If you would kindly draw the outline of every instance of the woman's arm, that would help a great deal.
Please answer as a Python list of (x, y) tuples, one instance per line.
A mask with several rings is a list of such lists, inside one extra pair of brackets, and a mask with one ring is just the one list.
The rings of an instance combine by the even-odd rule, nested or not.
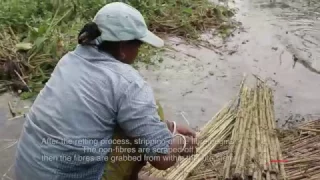
[[(144, 149), (148, 157), (156, 157), (152, 161), (148, 161), (156, 168), (161, 169), (166, 169), (174, 165), (179, 155), (187, 155), (195, 153), (195, 140), (191, 137), (186, 137), (186, 143), (183, 138), (179, 136), (173, 138), (173, 134), (168, 130), (172, 128), (170, 123), (161, 122), (158, 115), (153, 93), (151, 89), (147, 84), (142, 84), (132, 83), (123, 95), (120, 100), (117, 122), (126, 134), (128, 136), (136, 140), (140, 147)], [(189, 152), (187, 153), (187, 148), (182, 152), (185, 142)]]

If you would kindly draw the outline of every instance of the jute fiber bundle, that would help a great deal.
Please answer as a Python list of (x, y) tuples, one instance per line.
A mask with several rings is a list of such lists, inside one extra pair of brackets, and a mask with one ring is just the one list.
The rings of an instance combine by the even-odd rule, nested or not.
[(272, 180), (285, 179), (285, 173), (284, 164), (280, 161), (283, 159), (279, 141), (277, 137), (273, 106), (273, 99), (272, 90), (258, 80), (257, 86), (253, 88), (244, 87), (241, 93), (240, 104), (235, 124), (231, 138), (231, 143), (229, 147), (229, 152), (224, 167), (224, 179), (235, 179)]
[[(218, 175), (220, 179), (243, 179), (266, 180), (274, 180), (287, 179), (283, 162), (279, 161), (283, 159), (279, 141), (277, 136), (273, 105), (273, 97), (271, 89), (265, 85), (262, 81), (258, 80), (254, 88), (250, 88), (244, 85), (244, 80), (241, 84), (240, 91), (237, 100), (231, 102), (225, 107), (210, 121), (204, 127), (199, 134), (200, 144), (197, 150), (197, 154), (190, 158), (181, 159), (175, 166), (165, 171), (160, 171), (153, 168), (149, 169), (149, 175), (162, 178), (169, 180), (185, 180), (192, 174), (195, 180), (197, 172), (193, 172), (205, 162), (206, 157), (212, 156), (212, 152), (224, 142), (228, 142), (227, 148), (227, 152), (224, 152), (224, 165), (220, 165), (221, 173)], [(217, 178), (215, 174), (213, 178), (213, 171), (207, 170), (208, 171), (198, 172), (203, 177), (212, 177), (211, 179)], [(210, 164), (217, 164), (213, 162)]]
[(187, 178), (194, 168), (198, 166), (210, 152), (222, 142), (226, 140), (228, 136), (230, 136), (235, 118), (236, 115), (235, 110), (234, 103), (230, 103), (227, 107), (223, 108), (209, 123), (205, 125), (200, 134), (198, 134), (199, 138), (199, 145), (197, 149), (197, 154), (192, 157), (186, 158), (181, 158), (177, 164), (173, 167), (165, 171), (160, 171), (154, 168), (149, 170), (149, 174), (153, 177), (159, 177), (164, 178), (170, 180), (183, 180)]

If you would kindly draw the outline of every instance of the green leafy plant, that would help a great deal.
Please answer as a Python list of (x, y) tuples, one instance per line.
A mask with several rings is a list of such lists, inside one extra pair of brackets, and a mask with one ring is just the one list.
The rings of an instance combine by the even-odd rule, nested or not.
[[(0, 80), (11, 81), (10, 86), (14, 86), (13, 90), (21, 90), (26, 89), (24, 81), (32, 91), (32, 95), (40, 91), (49, 78), (52, 71), (59, 60), (66, 52), (71, 50), (76, 46), (77, 42), (76, 38), (79, 30), (83, 27), (84, 24), (91, 21), (97, 11), (103, 6), (114, 0), (49, 0), (45, 1), (39, 0), (2, 0), (0, 8), (0, 73)], [(221, 24), (227, 22), (229, 17), (233, 15), (232, 11), (226, 8), (216, 5), (205, 0), (132, 0), (125, 1), (138, 9), (143, 14), (150, 29), (160, 36), (178, 36), (189, 40), (198, 38), (200, 33), (216, 27), (222, 29), (222, 34), (226, 34), (228, 27), (220, 28)], [(161, 57), (157, 56), (153, 58), (155, 54), (161, 53), (161, 50), (154, 49), (148, 46), (142, 46), (138, 61), (149, 65), (153, 65), (162, 61)], [(31, 93), (23, 93), (23, 97), (29, 97)]]

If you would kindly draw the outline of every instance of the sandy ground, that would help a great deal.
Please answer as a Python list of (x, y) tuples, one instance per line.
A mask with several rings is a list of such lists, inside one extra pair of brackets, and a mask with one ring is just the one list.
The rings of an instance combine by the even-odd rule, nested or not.
[[(167, 53), (159, 67), (142, 68), (140, 72), (152, 86), (157, 97), (163, 105), (166, 118), (186, 124), (185, 118), (189, 122), (191, 127), (200, 127), (209, 120), (220, 109), (237, 94), (239, 86), (244, 74), (250, 75), (255, 74), (268, 81), (275, 91), (275, 106), (276, 116), (279, 121), (279, 126), (284, 123), (286, 119), (291, 118), (299, 121), (316, 118), (320, 113), (318, 92), (320, 91), (320, 87), (318, 67), (316, 59), (319, 59), (320, 50), (318, 45), (320, 41), (320, 25), (317, 12), (311, 11), (308, 5), (309, 0), (293, 3), (289, 0), (277, 1), (272, 3), (268, 0), (241, 0), (236, 0), (234, 6), (239, 9), (236, 17), (242, 24), (242, 28), (234, 32), (234, 36), (230, 37), (226, 43), (222, 44), (217, 41), (213, 41), (219, 48), (212, 50), (204, 48), (198, 48), (186, 45), (177, 39), (171, 39), (166, 42), (180, 52), (172, 51)], [(23, 119), (7, 120), (11, 117), (8, 108), (8, 101), (17, 100), (9, 94), (0, 97), (0, 176), (1, 180), (10, 179), (11, 175), (10, 169), (14, 157), (15, 145), (21, 131)], [(25, 102), (19, 102), (20, 108), (27, 106), (31, 103)]]

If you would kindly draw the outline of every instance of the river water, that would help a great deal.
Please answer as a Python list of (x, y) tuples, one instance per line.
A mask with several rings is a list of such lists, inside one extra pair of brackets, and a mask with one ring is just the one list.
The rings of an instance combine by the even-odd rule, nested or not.
[(320, 34), (320, 3), (315, 0), (276, 0), (271, 2), (267, 2), (260, 0), (254, 2), (250, 6), (245, 5), (249, 11), (257, 10), (266, 14), (267, 18), (267, 22), (274, 26), (278, 31), (275, 35), (287, 48), (287, 50), (297, 57), (297, 61), (299, 62), (311, 71), (319, 74), (320, 72), (319, 57), (320, 59), (320, 49), (319, 45), (320, 39), (319, 32)]
[[(217, 38), (212, 39), (207, 35), (203, 35), (205, 39), (212, 41), (216, 45), (215, 49), (201, 48), (187, 45), (177, 38), (169, 38), (166, 43), (175, 49), (165, 52), (164, 61), (156, 67), (141, 68), (140, 72), (152, 86), (157, 97), (160, 101), (164, 109), (166, 118), (194, 127), (200, 127), (209, 120), (230, 100), (238, 93), (239, 86), (244, 74), (250, 75), (255, 74), (268, 81), (274, 90), (276, 118), (279, 119), (279, 126), (283, 125), (287, 119), (300, 120), (317, 118), (320, 114), (320, 98), (319, 94), (320, 90), (320, 45), (320, 22), (319, 18), (320, 8), (320, 2), (315, 0), (236, 0), (227, 4), (237, 9), (236, 19), (242, 24), (224, 44)], [(21, 130), (23, 119), (7, 120), (9, 116), (7, 102), (13, 97), (7, 95), (0, 97), (0, 180), (10, 179), (12, 173), (10, 169), (13, 160), (15, 145)]]
[(270, 81), (275, 91), (275, 109), (279, 125), (284, 124), (286, 119), (292, 119), (299, 120), (315, 118), (320, 114), (318, 93), (320, 89), (319, 75), (320, 69), (319, 61), (320, 57), (320, 50), (319, 46), (320, 38), (320, 23), (319, 18), (320, 4), (313, 1), (298, 1), (242, 0), (238, 0), (227, 4), (237, 9), (236, 19), (243, 24), (226, 43), (221, 47), (217, 41), (213, 40), (217, 47), (214, 51), (209, 49), (192, 47), (184, 44), (175, 39), (168, 42), (180, 53), (170, 52), (159, 68), (149, 69), (141, 71), (154, 88), (156, 94), (164, 106), (166, 117), (184, 123), (186, 118), (192, 127), (203, 125), (227, 102), (238, 93), (238, 86), (244, 73), (258, 75), (262, 78)]

